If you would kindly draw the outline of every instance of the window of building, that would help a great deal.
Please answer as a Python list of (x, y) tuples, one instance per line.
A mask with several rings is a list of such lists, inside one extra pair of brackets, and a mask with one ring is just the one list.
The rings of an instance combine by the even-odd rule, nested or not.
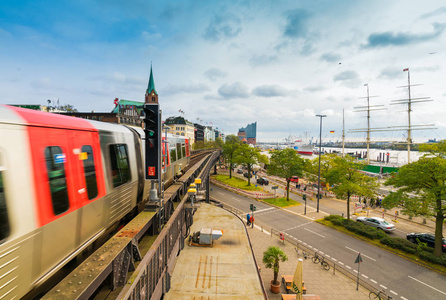
[(130, 170), (128, 156), (127, 145), (123, 144), (118, 144), (116, 145), (111, 145), (110, 148), (111, 172), (112, 173), (113, 187), (115, 188), (126, 183), (130, 181)]
[[(7, 210), (6, 204), (6, 200), (4, 188), (4, 182), (3, 178), (5, 169), (0, 163), (0, 243), (2, 243), (10, 234), (10, 228)], [(1, 164), (1, 159), (0, 162)]]
[(176, 149), (174, 145), (171, 149), (169, 146), (170, 150), (170, 157), (171, 163), (175, 162), (177, 160), (176, 153)]
[(65, 212), (69, 209), (69, 204), (65, 169), (66, 155), (63, 153), (61, 148), (57, 146), (50, 146), (45, 149), (45, 155), (47, 170), (53, 209), (54, 215), (59, 215)]
[(95, 167), (94, 160), (93, 151), (92, 147), (88, 145), (84, 145), (83, 147), (82, 145), (81, 151), (87, 155), (86, 159), (83, 160), (84, 174), (85, 178), (88, 197), (89, 200), (96, 198), (98, 194), (98, 190), (97, 185)]

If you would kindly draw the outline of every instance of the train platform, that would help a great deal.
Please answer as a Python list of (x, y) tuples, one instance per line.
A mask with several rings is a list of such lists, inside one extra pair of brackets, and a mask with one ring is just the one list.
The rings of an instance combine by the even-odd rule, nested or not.
[(184, 249), (181, 251), (172, 273), (170, 290), (163, 299), (265, 299), (264, 290), (258, 272), (247, 231), (243, 222), (233, 214), (221, 208), (209, 204), (201, 203), (194, 215), (194, 222), (190, 230), (191, 234), (204, 228), (209, 228), (215, 230), (222, 230), (223, 234), (219, 239), (214, 241), (212, 247), (190, 245), (187, 237)]

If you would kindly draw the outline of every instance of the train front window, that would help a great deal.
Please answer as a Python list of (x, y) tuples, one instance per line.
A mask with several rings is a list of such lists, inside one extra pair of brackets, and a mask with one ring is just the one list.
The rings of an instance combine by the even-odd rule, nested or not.
[(123, 144), (117, 145), (110, 145), (110, 149), (111, 169), (113, 182), (113, 187), (117, 187), (130, 181), (130, 170), (128, 156), (127, 145)]
[(83, 162), (85, 180), (86, 184), (88, 199), (90, 200), (96, 198), (98, 194), (98, 190), (97, 185), (95, 167), (94, 160), (93, 151), (92, 147), (88, 145), (84, 145), (81, 149), (82, 153), (81, 154)]
[(52, 201), (54, 215), (58, 215), (67, 211), (69, 208), (68, 194), (65, 170), (66, 155), (63, 153), (61, 148), (57, 146), (50, 146), (45, 149), (45, 155), (46, 163), (47, 167), (48, 179)]
[(5, 169), (5, 168), (0, 165), (0, 243), (1, 243), (9, 236), (10, 232), (10, 227), (8, 217), (4, 187), (4, 183), (3, 176)]

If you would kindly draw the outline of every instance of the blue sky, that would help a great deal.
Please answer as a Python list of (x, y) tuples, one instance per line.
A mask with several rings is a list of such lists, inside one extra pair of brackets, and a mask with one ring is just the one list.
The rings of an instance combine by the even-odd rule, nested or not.
[[(366, 105), (367, 88), (363, 84), (369, 84), (371, 98), (370, 105), (384, 105), (388, 110), (371, 112), (371, 128), (408, 125), (404, 105), (390, 105), (391, 100), (407, 98), (407, 89), (396, 87), (407, 85), (407, 73), (402, 69), (410, 68), (411, 82), (424, 84), (412, 88), (411, 97), (431, 97), (434, 101), (413, 105), (412, 121), (416, 125), (435, 124), (436, 130), (414, 131), (415, 141), (424, 141), (430, 138), (444, 139), (446, 132), (445, 106), (446, 88), (444, 81), (446, 77), (446, 4), (442, 1), (357, 1), (145, 1), (141, 0), (125, 1), (113, 0), (43, 1), (3, 0), (0, 9), (0, 92), (3, 104), (47, 104), (47, 99), (73, 105), (80, 111), (112, 111), (114, 98), (143, 101), (151, 64), (164, 118), (177, 115), (181, 109), (187, 119), (204, 124), (211, 123), (229, 135), (257, 120), (258, 140), (279, 142), (290, 135), (301, 136), (306, 132), (316, 140), (319, 133), (319, 120), (315, 114), (325, 114), (322, 137), (326, 140), (339, 140), (342, 130), (342, 110), (345, 110), (346, 139), (364, 139), (365, 133), (348, 133), (349, 129), (366, 127), (364, 113), (354, 112), (354, 107)], [(403, 140), (405, 132), (372, 133), (372, 140)]]

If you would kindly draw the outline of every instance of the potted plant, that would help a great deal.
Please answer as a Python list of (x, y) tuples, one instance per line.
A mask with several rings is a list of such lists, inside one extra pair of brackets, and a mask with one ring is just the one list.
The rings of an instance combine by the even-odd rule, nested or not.
[(287, 256), (286, 255), (283, 251), (283, 250), (278, 247), (274, 246), (270, 246), (263, 254), (263, 263), (265, 264), (266, 268), (270, 268), (273, 269), (274, 274), (274, 278), (271, 282), (271, 292), (276, 293), (276, 294), (280, 292), (280, 287), (281, 283), (278, 280), (279, 267), (279, 263), (280, 261), (284, 262), (288, 260)]

